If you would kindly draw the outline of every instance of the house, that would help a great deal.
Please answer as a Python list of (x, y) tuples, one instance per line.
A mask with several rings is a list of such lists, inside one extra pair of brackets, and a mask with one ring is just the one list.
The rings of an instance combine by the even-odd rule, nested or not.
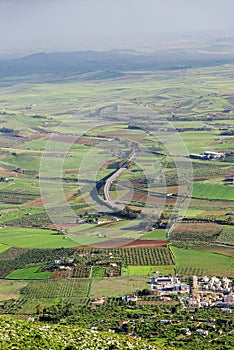
[(162, 319), (161, 321), (160, 319), (160, 323), (165, 324), (169, 324), (170, 322), (170, 321), (166, 319)]
[(212, 323), (210, 324), (208, 324), (208, 328), (214, 329), (215, 330), (216, 329), (216, 325)]
[(131, 295), (127, 295), (122, 297), (122, 301), (129, 303), (130, 302), (136, 302), (138, 299), (136, 295), (134, 294), (129, 294)]
[(129, 323), (131, 321), (129, 320), (126, 320), (118, 322), (119, 326), (122, 326)]
[(113, 267), (117, 267), (118, 266), (117, 263), (110, 263), (110, 266)]
[(105, 303), (106, 298), (104, 297), (100, 297), (102, 298), (96, 298), (91, 301), (93, 305), (94, 304), (97, 305), (101, 305)]
[(221, 310), (226, 313), (227, 313), (231, 314), (232, 312), (232, 310), (228, 308), (222, 308)]
[(198, 329), (196, 331), (199, 335), (208, 336), (208, 330)]

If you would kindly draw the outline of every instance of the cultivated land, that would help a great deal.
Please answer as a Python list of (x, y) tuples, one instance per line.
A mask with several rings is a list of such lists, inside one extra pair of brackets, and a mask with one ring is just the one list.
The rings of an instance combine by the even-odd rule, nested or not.
[[(59, 321), (70, 317), (68, 323), (77, 322), (75, 312), (83, 313), (82, 322), (86, 325), (84, 318), (91, 308), (93, 315), (87, 324), (91, 327), (98, 319), (91, 299), (101, 297), (116, 298), (150, 288), (149, 277), (158, 271), (163, 275), (180, 275), (186, 281), (193, 275), (202, 275), (234, 278), (233, 246), (234, 242), (234, 205), (233, 164), (234, 100), (233, 63), (220, 66), (170, 70), (129, 72), (122, 77), (96, 75), (88, 78), (76, 76), (59, 81), (38, 83), (36, 77), (22, 81), (12, 78), (10, 83), (1, 82), (0, 93), (0, 276), (0, 314), (13, 314), (19, 317), (31, 316), (48, 321), (58, 321), (53, 314), (59, 313)], [(100, 308), (103, 319), (108, 319), (112, 311), (117, 318), (108, 324), (112, 329), (120, 321), (130, 318), (132, 327), (138, 315), (156, 329), (153, 339), (160, 338), (162, 344), (174, 346), (185, 346), (185, 334), (172, 345), (166, 342), (174, 332), (170, 327), (162, 331), (159, 318), (151, 324), (140, 307), (136, 309), (132, 306), (126, 308), (116, 299), (109, 300)], [(162, 308), (167, 319), (170, 307), (179, 307), (180, 303), (175, 299), (171, 300), (169, 310), (163, 307), (168, 302), (152, 298), (141, 301), (153, 308)], [(201, 154), (206, 151), (225, 152), (225, 158), (214, 160), (189, 159), (189, 153)], [(104, 187), (107, 180), (121, 167), (126, 167), (112, 182), (109, 189), (110, 198), (116, 203), (110, 207), (105, 200)], [(217, 311), (221, 331), (231, 336), (231, 325), (222, 314)], [(219, 349), (215, 334), (209, 340), (214, 349)], [(197, 313), (195, 319), (201, 318), (205, 328), (206, 315)], [(138, 335), (144, 337), (143, 326), (139, 326)], [(231, 341), (227, 335), (227, 349), (231, 349)], [(198, 345), (201, 349), (204, 344), (195, 336)], [(131, 160), (131, 149), (137, 154)], [(103, 320), (103, 328), (108, 327)]]

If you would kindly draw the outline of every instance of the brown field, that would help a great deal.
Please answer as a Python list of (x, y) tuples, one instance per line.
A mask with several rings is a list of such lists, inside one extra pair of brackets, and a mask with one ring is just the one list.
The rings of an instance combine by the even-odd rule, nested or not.
[(219, 210), (219, 208), (222, 209), (233, 208), (232, 203), (229, 201), (221, 201), (221, 200), (217, 202), (217, 201), (206, 200), (196, 199), (192, 199), (190, 205), (192, 207), (193, 207), (201, 209), (205, 208), (206, 210), (209, 208), (213, 208)]
[(123, 246), (125, 248), (130, 248), (134, 247), (141, 248), (160, 247), (163, 247), (167, 245), (168, 243), (168, 241), (166, 240), (149, 240), (140, 239), (136, 240)]
[[(82, 246), (82, 248), (90, 248), (90, 246), (94, 247), (103, 248), (119, 248), (117, 247), (124, 248), (144, 248), (165, 247), (168, 243), (168, 241), (164, 240), (144, 240), (138, 239), (136, 240), (116, 238), (117, 239), (110, 240), (103, 242), (99, 242), (95, 244), (93, 244), (89, 246)], [(79, 248), (81, 247), (76, 247)]]
[(68, 278), (69, 271), (67, 270), (59, 270), (55, 271), (51, 274), (50, 279), (64, 279)]
[(232, 248), (215, 245), (205, 245), (197, 248), (198, 250), (202, 250), (208, 252), (210, 252), (223, 255), (234, 257), (234, 249)]
[(36, 200), (35, 200), (31, 202), (25, 204), (25, 206), (34, 207), (39, 207), (43, 206), (43, 202), (41, 198)]
[(16, 175), (16, 173), (10, 171), (4, 168), (0, 167), (0, 175), (6, 177), (15, 177)]
[(133, 196), (132, 195), (131, 191), (130, 191), (120, 198), (121, 201), (128, 201), (132, 199), (132, 201), (140, 202), (142, 203), (155, 204), (159, 205), (159, 201), (163, 204), (165, 200), (165, 196), (162, 195), (160, 198), (160, 193), (158, 196), (154, 195), (156, 196), (151, 195), (147, 196), (147, 192), (135, 190), (134, 189)]
[(173, 231), (173, 233), (189, 233), (193, 234), (202, 233), (210, 233), (217, 234), (222, 230), (222, 226), (212, 223), (181, 223), (177, 225)]

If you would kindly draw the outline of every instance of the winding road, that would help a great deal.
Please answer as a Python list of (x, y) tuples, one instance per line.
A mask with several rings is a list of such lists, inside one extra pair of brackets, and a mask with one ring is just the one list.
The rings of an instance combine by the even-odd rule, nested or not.
[(117, 207), (116, 206), (115, 202), (112, 199), (110, 195), (110, 189), (111, 185), (116, 178), (126, 169), (129, 163), (135, 159), (138, 153), (138, 149), (136, 148), (132, 148), (130, 153), (130, 157), (126, 160), (125, 164), (120, 168), (113, 174), (107, 180), (104, 186), (104, 195), (105, 199), (110, 207), (113, 208)]

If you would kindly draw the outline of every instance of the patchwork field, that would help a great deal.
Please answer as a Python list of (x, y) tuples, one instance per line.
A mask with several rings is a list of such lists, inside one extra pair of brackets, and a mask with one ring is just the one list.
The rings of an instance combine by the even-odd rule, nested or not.
[[(234, 103), (233, 98), (233, 68), (230, 64), (221, 66), (151, 72), (131, 72), (124, 77), (98, 74), (95, 79), (82, 80), (80, 76), (67, 77), (59, 81), (38, 83), (37, 76), (21, 84), (16, 78), (6, 85), (1, 82), (0, 120), (1, 124), (0, 133), (0, 277), (0, 296), (2, 311), (28, 315), (36, 310), (38, 303), (50, 307), (53, 302), (74, 300), (77, 304), (86, 305), (88, 299), (103, 296), (115, 297), (149, 288), (149, 276), (157, 272), (167, 275), (213, 275), (234, 277), (233, 253), (234, 237), (233, 136), (228, 134), (233, 128)], [(108, 206), (103, 187), (110, 176), (122, 166), (127, 167), (111, 185), (110, 195), (117, 207)], [(227, 156), (221, 160), (204, 160), (190, 159), (190, 153), (201, 154), (206, 151), (225, 152)], [(136, 154), (135, 159), (128, 161), (134, 149)], [(46, 211), (44, 204), (49, 203)]]

